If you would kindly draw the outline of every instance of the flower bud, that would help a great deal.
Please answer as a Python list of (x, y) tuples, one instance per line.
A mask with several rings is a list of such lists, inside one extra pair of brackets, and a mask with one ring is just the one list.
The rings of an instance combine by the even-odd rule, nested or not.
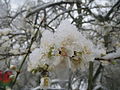
[(10, 75), (9, 77), (10, 79), (14, 79), (15, 77), (15, 75)]
[(14, 65), (10, 65), (10, 69), (12, 70), (16, 70), (16, 66)]
[(5, 90), (13, 90), (11, 88), (7, 86)]
[(41, 80), (40, 87), (43, 89), (48, 89), (46, 88), (50, 87), (50, 78), (46, 76), (44, 77), (42, 77)]

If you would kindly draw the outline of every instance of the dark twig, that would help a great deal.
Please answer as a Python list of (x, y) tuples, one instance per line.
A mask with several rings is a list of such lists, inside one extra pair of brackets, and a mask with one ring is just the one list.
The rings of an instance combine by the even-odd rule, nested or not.
[(115, 10), (119, 8), (120, 6), (120, 0), (118, 0), (114, 5), (109, 11), (106, 15), (105, 18), (108, 19), (109, 19), (109, 17), (114, 11)]
[(37, 7), (33, 9), (27, 13), (26, 18), (34, 14), (35, 13), (39, 12), (40, 10), (44, 10), (45, 8), (49, 8), (49, 7), (63, 4), (72, 4), (76, 2), (66, 1), (68, 2), (60, 1), (62, 2), (57, 2), (53, 3), (53, 2), (48, 4), (48, 3), (41, 6), (35, 6)]
[[(12, 89), (15, 84), (20, 73), (23, 65), (27, 58), (29, 54), (30, 51), (31, 53), (31, 47), (37, 36), (39, 31), (39, 30), (38, 28), (34, 35), (31, 39), (31, 43), (30, 44), (27, 52), (28, 52), (23, 59), (23, 61), (21, 63), (16, 75), (12, 85)], [(40, 25), (41, 25), (43, 21), (41, 21)], [(36, 17), (37, 17), (37, 16), (36, 15)]]
[(34, 41), (37, 36), (37, 34), (39, 30), (37, 30), (35, 34), (32, 38), (31, 41), (31, 43), (27, 52), (28, 52), (25, 56), (21, 64), (20, 65), (19, 69), (18, 70), (15, 78), (13, 82), (12, 87), (14, 86), (19, 75), (21, 71), (23, 65), (27, 58), (29, 54), (29, 52), (32, 52), (30, 50), (32, 45)]
[(93, 90), (93, 62), (91, 60), (89, 63), (89, 71), (88, 84), (88, 89), (86, 90)]

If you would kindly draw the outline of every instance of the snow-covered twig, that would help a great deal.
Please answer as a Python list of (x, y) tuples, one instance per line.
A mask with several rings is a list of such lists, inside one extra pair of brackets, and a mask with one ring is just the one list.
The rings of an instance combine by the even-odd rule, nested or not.
[(95, 60), (102, 61), (109, 61), (110, 63), (111, 60), (120, 59), (120, 50), (119, 48), (116, 52), (112, 53), (110, 53), (100, 58), (96, 58)]

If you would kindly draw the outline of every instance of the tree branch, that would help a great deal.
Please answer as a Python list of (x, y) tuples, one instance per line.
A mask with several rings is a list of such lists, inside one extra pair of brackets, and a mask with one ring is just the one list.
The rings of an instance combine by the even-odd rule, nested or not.
[(109, 11), (109, 12), (106, 14), (105, 19), (109, 19), (109, 17), (113, 12), (115, 10), (119, 8), (120, 6), (120, 0), (118, 0), (115, 4)]
[(27, 18), (35, 13), (41, 11), (39, 10), (44, 10), (45, 8), (49, 8), (49, 7), (63, 4), (72, 4), (76, 2), (66, 1), (68, 2), (60, 1), (62, 2), (57, 2), (53, 3), (53, 2), (45, 4), (41, 6), (37, 6), (33, 8), (30, 9), (27, 14), (26, 17)]

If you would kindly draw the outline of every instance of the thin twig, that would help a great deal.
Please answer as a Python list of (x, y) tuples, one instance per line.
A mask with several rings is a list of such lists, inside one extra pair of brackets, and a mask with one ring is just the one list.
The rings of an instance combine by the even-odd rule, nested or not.
[(52, 3), (48, 3), (41, 6), (36, 6), (36, 8), (35, 8), (29, 12), (27, 13), (26, 18), (34, 14), (35, 13), (39, 12), (40, 10), (44, 10), (45, 8), (49, 8), (49, 7), (63, 4), (72, 4), (76, 2), (66, 1), (68, 2), (60, 1), (62, 2), (57, 2), (53, 3), (52, 1)]
[(86, 90), (93, 90), (93, 62), (91, 60), (89, 63), (89, 71), (88, 84), (88, 89)]
[[(21, 63), (16, 75), (12, 85), (12, 89), (15, 84), (20, 73), (23, 65), (31, 51), (31, 47), (36, 38), (39, 31), (39, 30), (38, 28), (34, 35), (31, 39), (31, 42), (28, 49), (27, 53), (24, 58), (22, 62)], [(43, 21), (41, 21), (40, 25), (41, 25)]]

